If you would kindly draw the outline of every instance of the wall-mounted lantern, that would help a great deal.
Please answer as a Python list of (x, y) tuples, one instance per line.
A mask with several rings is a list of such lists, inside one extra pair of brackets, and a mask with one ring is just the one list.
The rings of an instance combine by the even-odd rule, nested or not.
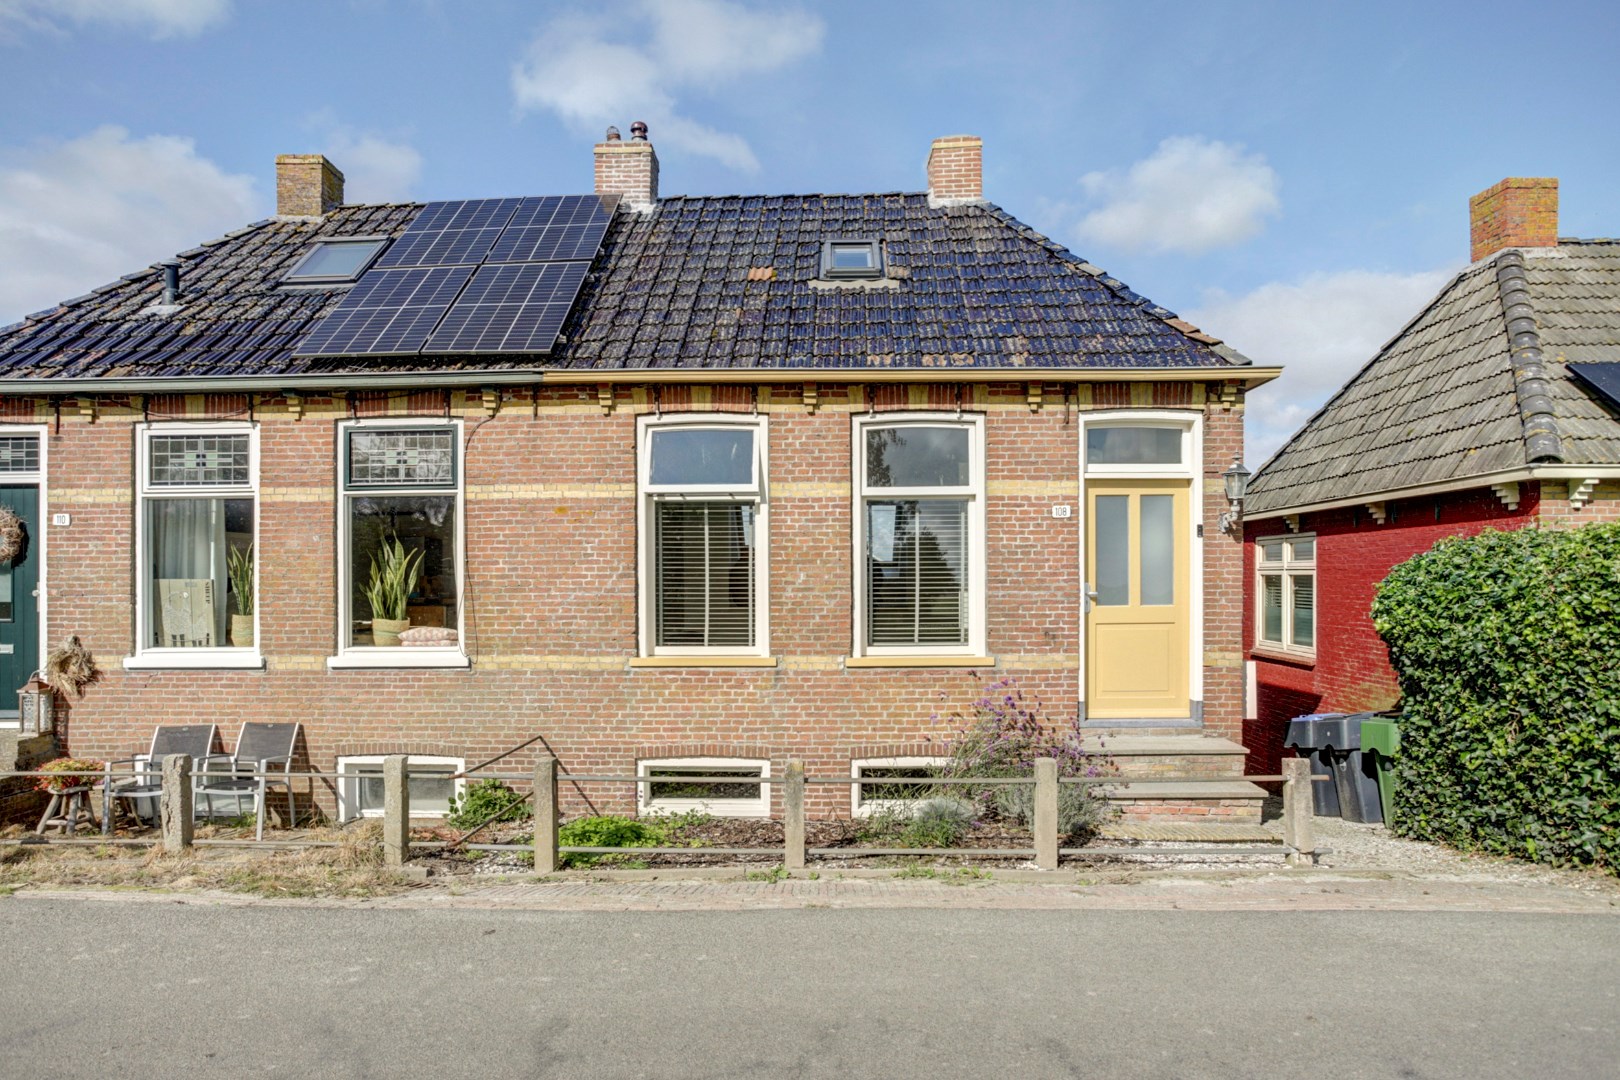
[(1251, 473), (1241, 462), (1238, 457), (1234, 455), (1233, 463), (1223, 474), (1226, 495), (1231, 508), (1220, 516), (1219, 527), (1222, 532), (1231, 532), (1241, 523), (1242, 505)]

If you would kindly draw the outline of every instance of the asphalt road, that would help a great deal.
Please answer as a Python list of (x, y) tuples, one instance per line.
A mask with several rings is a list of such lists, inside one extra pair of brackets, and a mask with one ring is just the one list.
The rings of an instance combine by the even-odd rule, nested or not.
[(1620, 917), (1483, 913), (1286, 913), (825, 909), (742, 912), (592, 912), (235, 907), (14, 897), (0, 899), (0, 1075), (8, 1077), (165, 1077), (286, 1075), (304, 1077), (1298, 1077), (1615, 1077), (1620, 1068)]

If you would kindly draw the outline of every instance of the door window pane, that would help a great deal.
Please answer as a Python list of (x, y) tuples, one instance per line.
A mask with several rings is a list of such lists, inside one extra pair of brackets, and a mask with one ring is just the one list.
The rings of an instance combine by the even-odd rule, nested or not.
[(651, 435), (651, 463), (649, 483), (656, 486), (731, 485), (746, 487), (753, 485), (754, 433), (752, 428), (733, 427), (729, 428), (671, 428), (654, 430)]
[[(392, 551), (397, 540), (415, 573), (414, 582), (407, 573), (404, 616), (412, 627), (457, 628), (455, 497), (451, 495), (427, 496), (356, 496), (350, 498), (349, 575), (353, 620), (349, 644), (363, 646), (373, 645), (371, 621), (375, 614), (369, 593), (373, 563), (382, 569), (385, 542)], [(396, 610), (382, 617), (399, 617)]]
[(12, 622), (14, 617), (12, 565), (7, 561), (4, 565), (0, 565), (0, 622)]
[(1296, 574), (1291, 577), (1292, 591), (1292, 604), (1291, 641), (1293, 645), (1308, 648), (1314, 647), (1314, 574)]
[(1094, 500), (1095, 558), (1096, 580), (1093, 584), (1098, 604), (1104, 606), (1120, 606), (1130, 604), (1129, 573), (1129, 495), (1097, 495)]
[(1145, 605), (1172, 605), (1175, 601), (1175, 574), (1174, 495), (1141, 495), (1140, 500), (1140, 545), (1141, 603)]
[(1177, 465), (1182, 461), (1182, 430), (1178, 428), (1089, 425), (1087, 429), (1087, 461), (1088, 465), (1149, 464)]
[(1283, 640), (1282, 627), (1283, 608), (1282, 597), (1282, 575), (1262, 575), (1262, 623), (1261, 636), (1263, 640), (1280, 644)]
[(867, 642), (876, 646), (959, 645), (967, 644), (969, 600), (966, 567), (968, 504), (966, 500), (913, 500), (909, 501), (872, 501), (867, 504)]
[(39, 471), (39, 440), (37, 436), (0, 436), (0, 473), (35, 472)]
[(657, 581), (657, 646), (752, 646), (754, 642), (755, 574), (755, 506), (726, 502), (659, 502), (656, 515)]
[(246, 550), (253, 542), (253, 499), (184, 498), (146, 500), (147, 553), (150, 587), (148, 594), (151, 646), (162, 648), (211, 648), (228, 646), (228, 616), (233, 613), (243, 613), (244, 599), (232, 593), (227, 560), (232, 549)]
[(935, 427), (908, 425), (870, 429), (866, 433), (866, 482), (869, 487), (892, 488), (966, 486), (970, 483), (969, 430), (966, 426), (947, 426)]

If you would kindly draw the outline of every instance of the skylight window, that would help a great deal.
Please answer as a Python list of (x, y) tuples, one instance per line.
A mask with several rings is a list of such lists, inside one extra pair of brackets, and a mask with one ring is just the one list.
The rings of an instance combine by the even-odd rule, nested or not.
[(883, 276), (883, 263), (879, 240), (873, 239), (840, 239), (828, 241), (824, 244), (822, 262), (822, 278), (827, 279), (856, 278), (878, 278)]
[(387, 244), (386, 238), (346, 238), (319, 241), (285, 277), (282, 282), (292, 284), (325, 284), (355, 281), (371, 264)]

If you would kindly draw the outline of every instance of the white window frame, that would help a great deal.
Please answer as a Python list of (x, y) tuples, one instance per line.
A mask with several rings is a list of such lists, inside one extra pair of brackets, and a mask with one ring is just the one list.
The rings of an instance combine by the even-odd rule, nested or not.
[[(337, 626), (336, 653), (327, 659), (328, 668), (468, 668), (470, 663), (465, 644), (466, 592), (465, 430), (462, 419), (438, 416), (373, 418), (344, 421), (337, 424), (336, 538)], [(455, 575), (457, 595), (457, 642), (448, 646), (365, 646), (352, 644), (352, 603), (349, 499), (353, 497), (446, 496), (454, 497), (456, 558)], [(421, 429), (446, 427), (455, 433), (454, 487), (349, 487), (347, 446), (350, 432), (357, 430)]]
[[(865, 768), (929, 768), (945, 765), (949, 759), (941, 756), (890, 756), (851, 759), (851, 779), (861, 779)], [(864, 795), (866, 787), (860, 784), (851, 784), (851, 812), (853, 817), (867, 817), (878, 813), (904, 809), (912, 805), (911, 800), (869, 798)], [(934, 795), (950, 794), (947, 787), (933, 786)], [(905, 783), (901, 779), (894, 783)], [(923, 798), (935, 797), (930, 795)]]
[[(652, 816), (693, 812), (704, 813), (717, 817), (766, 818), (770, 816), (770, 783), (758, 784), (758, 796), (751, 799), (654, 799), (651, 795), (653, 781), (637, 783), (637, 814)], [(649, 769), (677, 766), (691, 771), (696, 775), (709, 775), (708, 770), (730, 770), (759, 768), (761, 780), (768, 780), (771, 775), (769, 759), (713, 757), (672, 757), (642, 759), (637, 762), (637, 777), (649, 777)]]
[[(698, 662), (727, 657), (764, 657), (770, 655), (768, 444), (769, 423), (764, 415), (699, 413), (641, 417), (637, 421), (637, 497), (639, 649), (640, 657), (691, 657)], [(750, 646), (657, 646), (657, 567), (655, 503), (686, 498), (696, 501), (752, 502), (755, 508), (754, 644)], [(741, 428), (753, 430), (752, 484), (745, 486), (721, 484), (655, 485), (650, 482), (654, 431), (677, 429), (703, 429), (720, 430)]]
[[(853, 501), (854, 635), (852, 657), (986, 656), (987, 573), (985, 499), (985, 419), (984, 414), (944, 412), (899, 412), (856, 417), (852, 425)], [(967, 586), (969, 599), (967, 640), (965, 644), (868, 645), (867, 519), (866, 506), (868, 499), (883, 501), (913, 499), (968, 500)], [(957, 427), (969, 431), (970, 484), (963, 486), (868, 488), (865, 449), (867, 431), (890, 427)]]
[[(136, 425), (135, 576), (135, 638), (133, 654), (122, 661), (125, 669), (263, 669), (264, 661), (260, 648), (262, 625), (262, 565), (259, 431), (255, 423), (235, 421), (231, 422), (151, 422)], [(247, 647), (225, 645), (206, 648), (166, 648), (149, 646), (151, 627), (147, 501), (188, 498), (251, 498), (253, 502), (254, 556), (254, 645)], [(247, 435), (249, 442), (249, 478), (246, 486), (222, 485), (179, 488), (153, 487), (150, 483), (150, 443), (153, 436), (174, 435)]]
[[(1256, 650), (1304, 660), (1314, 660), (1321, 631), (1320, 610), (1320, 575), (1318, 567), (1319, 539), (1316, 533), (1291, 533), (1255, 537), (1255, 579), (1254, 639)], [(1312, 578), (1312, 646), (1308, 647), (1293, 644), (1294, 598), (1295, 578), (1306, 574)], [(1279, 575), (1283, 578), (1281, 622), (1281, 642), (1264, 638), (1265, 577)], [(1265, 563), (1263, 546), (1268, 543), (1282, 543), (1283, 553), (1280, 563)], [(1293, 557), (1294, 544), (1306, 539), (1312, 543), (1312, 555), (1308, 560)]]
[[(365, 818), (383, 817), (383, 808), (365, 809), (359, 807), (359, 778), (366, 775), (376, 775), (368, 771), (373, 767), (380, 769), (387, 755), (344, 755), (337, 758), (337, 797), (340, 823)], [(449, 766), (452, 772), (461, 772), (465, 767), (465, 758), (439, 755), (407, 755), (406, 773), (420, 766)], [(413, 807), (409, 815), (413, 818), (442, 818), (446, 816), (442, 811), (420, 811)], [(465, 794), (466, 778), (456, 778), (454, 782), (453, 796), (458, 799)], [(367, 772), (361, 773), (359, 766), (367, 767)]]
[[(1082, 426), (1081, 451), (1083, 472), (1092, 477), (1178, 478), (1193, 475), (1196, 458), (1194, 427), (1189, 417), (1166, 418), (1162, 415), (1121, 413), (1088, 418)], [(1089, 435), (1092, 430), (1110, 428), (1153, 428), (1180, 431), (1180, 461), (1175, 463), (1092, 463), (1089, 457)]]

